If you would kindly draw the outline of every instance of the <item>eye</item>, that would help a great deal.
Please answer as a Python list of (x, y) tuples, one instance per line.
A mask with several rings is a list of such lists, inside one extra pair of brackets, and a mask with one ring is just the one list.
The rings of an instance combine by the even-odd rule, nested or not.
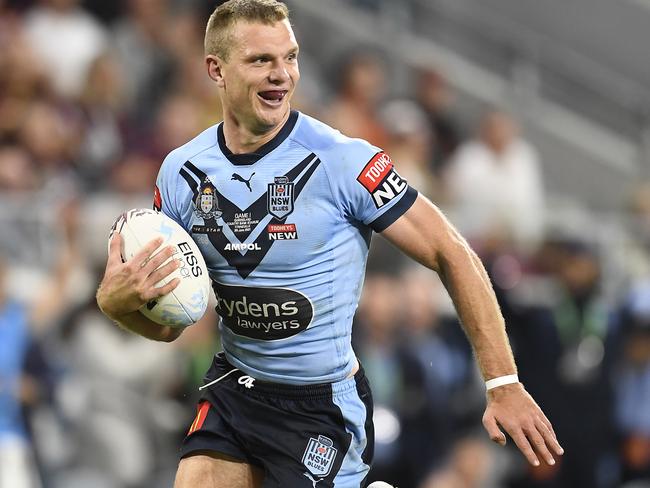
[(297, 60), (298, 54), (294, 52), (295, 53), (290, 53), (288, 56), (288, 60), (293, 61)]

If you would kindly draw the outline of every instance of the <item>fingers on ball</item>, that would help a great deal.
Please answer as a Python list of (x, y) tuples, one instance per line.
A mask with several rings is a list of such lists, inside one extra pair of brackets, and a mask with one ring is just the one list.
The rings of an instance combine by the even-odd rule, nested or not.
[(180, 265), (178, 260), (172, 260), (167, 263), (159, 267), (150, 273), (147, 279), (148, 283), (150, 283), (152, 287), (166, 278), (174, 272)]
[[(176, 248), (173, 246), (168, 246), (158, 252), (145, 262), (143, 266), (144, 272), (148, 275), (152, 274), (156, 270), (158, 269), (176, 253)], [(174, 261), (169, 262), (176, 262), (176, 260), (172, 260)]]

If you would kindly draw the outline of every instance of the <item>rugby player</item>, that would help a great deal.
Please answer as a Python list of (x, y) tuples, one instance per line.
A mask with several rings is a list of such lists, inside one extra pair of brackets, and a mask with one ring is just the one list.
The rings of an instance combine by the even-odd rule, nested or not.
[[(169, 154), (162, 165), (156, 184), (154, 205), (190, 232), (203, 253), (213, 282), (223, 346), (206, 375), (195, 418), (182, 445), (175, 488), (364, 487), (373, 456), (372, 400), (369, 385), (350, 345), (352, 320), (361, 290), (371, 234), (376, 231), (414, 259), (439, 274), (454, 303), (487, 384), (487, 407), (482, 421), (492, 440), (503, 445), (506, 431), (531, 464), (554, 463), (554, 456), (563, 454), (550, 423), (518, 379), (503, 320), (483, 266), (468, 244), (432, 203), (407, 184), (396, 171), (388, 154), (362, 140), (349, 138), (317, 120), (289, 108), (291, 97), (299, 80), (298, 47), (284, 3), (273, 0), (231, 0), (214, 9), (205, 33), (206, 68), (220, 95), (225, 120)], [(121, 263), (119, 237), (112, 240), (105, 274), (96, 296), (102, 312), (125, 328), (154, 340), (173, 341), (182, 331), (152, 323), (136, 310), (146, 302), (170, 292), (177, 284), (176, 280), (160, 288), (154, 285), (176, 269), (175, 261), (162, 265), (172, 254), (169, 248), (157, 251), (160, 241), (151, 241), (132, 260)]]

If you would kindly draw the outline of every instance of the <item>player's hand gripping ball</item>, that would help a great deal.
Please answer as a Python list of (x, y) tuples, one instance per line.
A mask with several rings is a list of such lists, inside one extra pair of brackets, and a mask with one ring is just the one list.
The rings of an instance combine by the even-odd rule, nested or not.
[(131, 259), (146, 243), (158, 237), (164, 238), (161, 247), (172, 245), (176, 249), (172, 259), (179, 259), (180, 266), (166, 278), (157, 283), (158, 288), (179, 277), (180, 283), (172, 292), (149, 302), (141, 307), (139, 311), (149, 319), (159, 324), (179, 328), (187, 327), (199, 320), (204, 314), (208, 305), (211, 282), (205, 262), (196, 244), (190, 236), (179, 224), (160, 212), (147, 209), (132, 209), (120, 215), (112, 227), (109, 237), (109, 244), (116, 232), (121, 234), (123, 245), (121, 252), (123, 262)]

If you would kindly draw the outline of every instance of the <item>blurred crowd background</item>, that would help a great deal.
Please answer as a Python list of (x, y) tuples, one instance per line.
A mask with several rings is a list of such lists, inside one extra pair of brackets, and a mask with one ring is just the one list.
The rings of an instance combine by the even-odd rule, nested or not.
[[(374, 477), (404, 488), (650, 487), (650, 178), (650, 78), (647, 48), (650, 17), (647, 1), (419, 0), (289, 0), (301, 49), (301, 82), (294, 106), (385, 149), (410, 183), (440, 206), (476, 249), (488, 269), (505, 316), (521, 379), (548, 415), (567, 454), (555, 467), (530, 468), (513, 448), (492, 446), (481, 426), (485, 390), (448, 297), (436, 276), (401, 256), (380, 238), (374, 238), (363, 297), (356, 318), (354, 343), (375, 391), (377, 444)], [(107, 232), (114, 218), (125, 209), (151, 206), (154, 180), (163, 156), (221, 118), (219, 101), (202, 65), (203, 25), (216, 2), (199, 0), (0, 0), (0, 488), (155, 488), (172, 485), (179, 443), (191, 422), (202, 376), (219, 344), (213, 311), (171, 345), (150, 342), (120, 330), (97, 311), (94, 295), (105, 265)]]

